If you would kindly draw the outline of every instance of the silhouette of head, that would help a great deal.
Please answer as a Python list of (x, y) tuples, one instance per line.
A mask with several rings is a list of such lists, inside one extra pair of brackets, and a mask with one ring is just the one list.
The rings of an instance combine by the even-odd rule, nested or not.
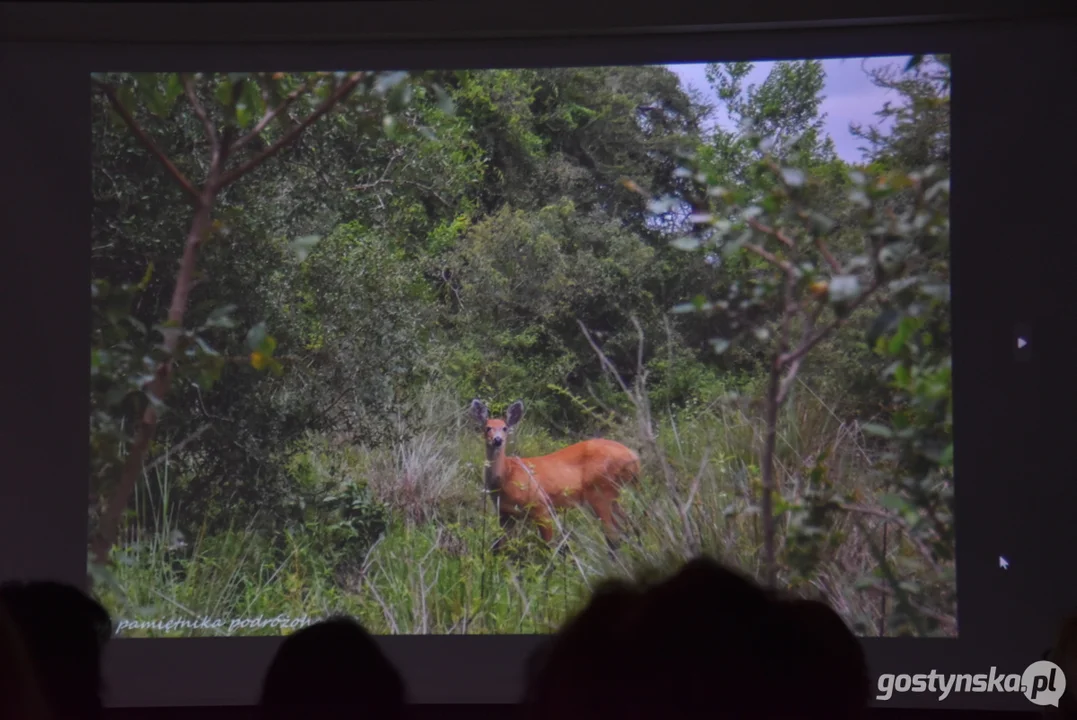
[(21, 638), (24, 649), (52, 715), (56, 719), (99, 717), (102, 710), (102, 690), (101, 659), (105, 645), (113, 632), (110, 618), (102, 606), (73, 586), (51, 582), (11, 582), (0, 585), (0, 601)]
[(543, 644), (529, 660), (525, 701), (536, 717), (549, 718), (567, 715), (586, 717), (615, 716), (607, 690), (614, 692), (621, 688), (623, 667), (621, 654), (633, 634), (643, 594), (626, 583), (610, 582), (596, 589), (588, 605), (581, 613), (564, 625), (554, 638)]
[(1045, 708), (1047, 715), (1069, 719), (1077, 719), (1077, 612), (1064, 621), (1055, 643), (1051, 650), (1046, 654), (1046, 658), (1060, 667), (1067, 680), (1066, 690), (1060, 698), (1058, 708)]
[(292, 634), (282, 643), (265, 677), (260, 704), (263, 718), (296, 718), (307, 709), (317, 709), (317, 717), (365, 717), (396, 718), (404, 714), (405, 690), (401, 677), (382, 652), (372, 637), (354, 620), (342, 617), (323, 621)]
[(775, 694), (776, 712), (785, 717), (813, 718), (839, 720), (860, 717), (868, 706), (871, 689), (871, 681), (861, 643), (834, 610), (821, 602), (796, 599), (790, 599), (777, 602), (773, 637), (776, 642), (772, 655), (775, 676), (782, 678), (783, 692)]
[(11, 619), (2, 603), (0, 603), (0, 718), (23, 718), (27, 720), (47, 720), (48, 716), (46, 703), (40, 687), (36, 673), (26, 649), (19, 630)]
[[(623, 586), (596, 595), (587, 608), (558, 634), (533, 671), (527, 701), (535, 718), (595, 712), (622, 720), (663, 717), (841, 719), (857, 716), (866, 706), (869, 688), (865, 663), (857, 640), (837, 615), (819, 603), (783, 600), (743, 576), (704, 558), (691, 561), (667, 581), (636, 590)], [(827, 676), (825, 662), (836, 677)]]

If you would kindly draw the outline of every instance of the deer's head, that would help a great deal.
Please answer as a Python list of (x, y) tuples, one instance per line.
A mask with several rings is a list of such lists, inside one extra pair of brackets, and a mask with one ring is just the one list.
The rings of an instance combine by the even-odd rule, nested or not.
[(491, 418), (488, 407), (480, 400), (474, 399), (470, 407), (470, 415), (479, 427), (484, 437), (488, 453), (494, 453), (503, 449), (513, 428), (519, 423), (523, 416), (524, 408), (522, 401), (518, 400), (508, 407), (504, 418)]

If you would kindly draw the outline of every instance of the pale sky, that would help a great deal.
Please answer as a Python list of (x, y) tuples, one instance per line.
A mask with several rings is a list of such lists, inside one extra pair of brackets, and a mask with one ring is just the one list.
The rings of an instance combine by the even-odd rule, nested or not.
[[(858, 148), (860, 141), (849, 133), (850, 122), (856, 122), (864, 125), (880, 123), (874, 115), (887, 99), (896, 100), (892, 93), (874, 86), (866, 74), (864, 68), (875, 68), (891, 64), (903, 69), (909, 56), (886, 57), (825, 59), (821, 60), (826, 74), (821, 111), (826, 114), (825, 130), (834, 141), (838, 155), (848, 162), (857, 162), (861, 160)], [(716, 101), (705, 76), (705, 64), (678, 64), (666, 66), (681, 78), (682, 84), (693, 87), (703, 92), (708, 99)], [(763, 83), (775, 62), (761, 61), (755, 64), (742, 86)], [(718, 120), (727, 127), (728, 118), (723, 115)]]

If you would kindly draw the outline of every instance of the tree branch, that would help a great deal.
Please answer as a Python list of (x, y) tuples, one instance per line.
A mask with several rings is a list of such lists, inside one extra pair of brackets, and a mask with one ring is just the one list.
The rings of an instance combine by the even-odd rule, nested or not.
[(117, 96), (114, 88), (97, 80), (93, 80), (93, 85), (103, 92), (114, 110), (121, 118), (132, 133), (143, 145), (164, 167), (190, 199), (197, 200), (199, 196), (199, 192), (139, 125), (132, 115), (123, 105)]
[(748, 219), (747, 224), (758, 232), (772, 236), (788, 248), (794, 248), (795, 244), (794, 240), (786, 235), (780, 230), (762, 224), (753, 219)]
[(361, 71), (353, 74), (343, 83), (316, 109), (307, 117), (269, 147), (240, 166), (224, 174), (216, 183), (213, 188), (214, 192), (224, 188), (260, 165), (296, 139), (300, 133), (333, 108), (354, 90), (366, 74)]
[[(359, 72), (354, 74), (303, 122), (262, 153), (227, 175), (222, 176), (230, 147), (219, 140), (188, 78), (183, 78), (184, 87), (195, 113), (202, 120), (212, 147), (212, 157), (205, 185), (200, 193), (185, 183), (196, 199), (196, 207), (183, 252), (168, 313), (168, 326), (163, 332), (165, 349), (170, 357), (176, 352), (189, 302), (189, 295), (194, 284), (197, 254), (209, 234), (212, 224), (212, 210), (218, 191), (229, 184), (297, 138), (301, 131), (327, 112), (358, 85), (365, 73)], [(94, 561), (105, 565), (118, 538), (121, 517), (128, 504), (143, 469), (144, 460), (156, 431), (159, 418), (156, 403), (164, 400), (170, 392), (173, 366), (170, 358), (159, 365), (145, 392), (152, 400), (144, 411), (116, 488), (102, 516), (93, 546)], [(138, 136), (140, 129), (132, 119), (128, 125)], [(122, 105), (112, 100), (122, 114)]]
[(846, 308), (845, 314), (837, 318), (801, 345), (794, 351), (781, 356), (779, 363), (783, 365), (799, 360), (824, 339), (833, 331), (845, 323), (850, 315), (880, 287), (880, 281), (876, 280)]
[(923, 542), (912, 533), (908, 525), (900, 515), (882, 510), (855, 504), (838, 504), (840, 509), (849, 513), (856, 513), (876, 517), (888, 522), (893, 522), (904, 530), (903, 536), (911, 543), (930, 566), (936, 574), (941, 571), (932, 552)]
[(378, 179), (371, 182), (358, 184), (348, 188), (351, 190), (361, 192), (370, 190), (388, 181), (388, 175), (394, 164), (398, 160), (403, 156), (403, 149), (398, 149), (390, 158), (387, 164)]
[[(93, 548), (94, 560), (101, 565), (107, 563), (111, 549), (118, 539), (120, 519), (129, 502), (139, 477), (142, 473), (144, 460), (156, 431), (159, 417), (155, 406), (152, 401), (145, 409), (121, 473), (119, 483), (102, 515)], [(178, 343), (194, 275), (197, 252), (207, 236), (211, 225), (211, 197), (201, 196), (188, 234), (168, 314), (168, 328), (163, 332), (164, 346), (169, 355), (173, 354)], [(172, 375), (172, 362), (166, 359), (157, 369), (145, 392), (152, 398), (160, 402), (166, 397), (171, 387)], [(209, 181), (213, 181), (215, 169), (211, 167)]]
[(824, 258), (832, 270), (836, 274), (842, 274), (842, 266), (829, 250), (825, 242), (822, 238), (815, 238), (814, 241), (815, 246), (820, 253)]
[[(791, 361), (785, 375), (782, 379), (780, 385), (777, 402), (780, 406), (786, 399), (798, 374), (804, 355), (802, 354), (792, 361)], [(811, 338), (816, 322), (824, 307), (825, 306), (819, 303), (807, 317), (804, 330), (804, 339), (801, 344), (802, 345)]]
[(147, 473), (167, 461), (169, 457), (177, 453), (187, 445), (199, 438), (203, 434), (213, 426), (207, 422), (193, 433), (171, 447), (150, 463), (144, 468)]
[(229, 154), (233, 155), (239, 150), (261, 134), (268, 125), (288, 109), (308, 88), (306, 81), (284, 98), (281, 104), (267, 112), (252, 130), (232, 144)]
[(202, 123), (208, 141), (215, 154), (218, 152), (218, 141), (215, 129), (204, 107), (198, 98), (195, 90), (188, 75), (182, 73), (181, 80), (186, 95), (196, 116)]
[(777, 257), (777, 256), (758, 245), (753, 243), (747, 243), (743, 246), (748, 250), (784, 271), (787, 275), (795, 277), (799, 275), (799, 271), (790, 263)]

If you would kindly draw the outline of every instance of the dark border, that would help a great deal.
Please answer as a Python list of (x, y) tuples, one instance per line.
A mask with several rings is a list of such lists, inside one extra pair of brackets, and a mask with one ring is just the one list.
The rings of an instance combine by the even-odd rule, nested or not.
[(866, 3), (861, 0), (832, 0), (827, 3), (796, 3), (785, 0), (759, 0), (749, 3), (702, 3), (692, 0), (665, 0), (660, 7), (648, 2), (623, 2), (615, 6), (566, 0), (546, 0), (540, 12), (521, 17), (521, 9), (508, 3), (484, 2), (457, 3), (433, 0), (383, 0), (344, 4), (331, 2), (265, 3), (216, 2), (211, 4), (165, 3), (48, 3), (11, 2), (0, 4), (4, 40), (22, 41), (115, 43), (130, 44), (245, 44), (268, 43), (407, 41), (591, 37), (618, 35), (645, 35), (881, 25), (1063, 16), (1062, 4), (1035, 0), (987, 4), (973, 0), (904, 0), (899, 5)]
[[(283, 69), (534, 66), (881, 55), (950, 51), (954, 54), (954, 286), (957, 437), (958, 568), (960, 641), (890, 640), (865, 642), (874, 672), (983, 671), (992, 664), (1013, 673), (1041, 655), (1063, 613), (1077, 605), (1072, 559), (1062, 552), (1077, 547), (1077, 484), (1063, 459), (1073, 434), (1058, 399), (1074, 396), (1066, 334), (1073, 298), (1073, 243), (1057, 242), (1072, 235), (1061, 217), (1073, 200), (1074, 134), (1075, 101), (1058, 79), (1076, 76), (1072, 30), (1059, 23), (952, 23), (864, 28), (520, 40), (277, 46), (11, 44), (5, 50), (5, 101), (7, 248), (3, 288), (8, 294), (4, 388), (10, 427), (2, 434), (8, 463), (0, 511), (0, 577), (45, 576), (81, 582), (84, 577), (87, 376), (84, 362), (87, 304), (89, 197), (88, 73), (93, 70)], [(242, 705), (254, 701), (262, 672), (279, 638), (120, 641), (111, 649), (109, 667), (115, 706)], [(537, 638), (513, 636), (469, 637), (382, 637), (384, 648), (405, 673), (417, 703), (505, 703), (518, 699), (523, 658)], [(1029, 709), (1023, 697), (953, 696), (944, 703), (908, 695), (886, 706)], [(1032, 361), (1017, 365), (1010, 348), (1016, 321), (1041, 329)], [(1003, 551), (1013, 563), (1002, 573), (996, 559)]]

